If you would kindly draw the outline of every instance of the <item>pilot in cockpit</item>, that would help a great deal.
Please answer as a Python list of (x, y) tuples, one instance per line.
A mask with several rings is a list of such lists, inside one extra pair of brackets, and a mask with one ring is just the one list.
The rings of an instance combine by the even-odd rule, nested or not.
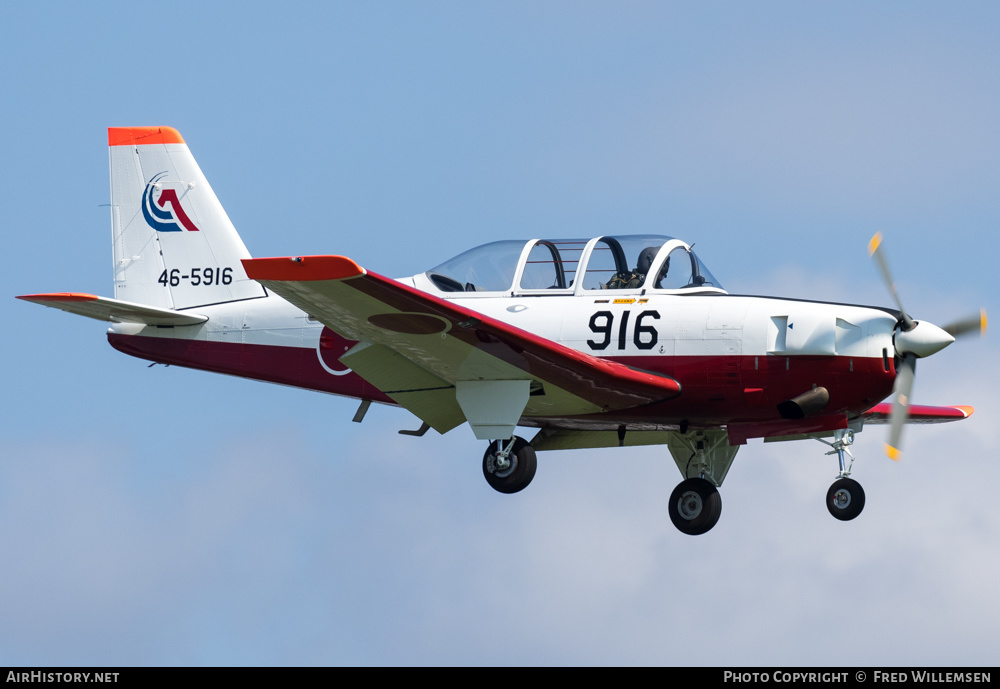
[[(642, 287), (660, 247), (655, 246), (645, 248), (639, 255), (635, 269), (630, 272), (618, 272), (607, 284), (606, 289), (634, 289)], [(669, 256), (665, 262), (653, 286), (659, 289), (662, 279), (666, 276), (669, 266)]]

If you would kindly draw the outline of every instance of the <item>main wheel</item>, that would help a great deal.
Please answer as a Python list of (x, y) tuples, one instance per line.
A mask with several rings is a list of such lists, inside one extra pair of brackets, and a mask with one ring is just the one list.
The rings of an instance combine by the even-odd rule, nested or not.
[(503, 465), (498, 456), (502, 446), (509, 442), (500, 440), (491, 442), (484, 456), (483, 463), (483, 473), (490, 486), (499, 492), (509, 494), (519, 492), (529, 485), (535, 474), (537, 466), (535, 450), (523, 438), (515, 437), (513, 448), (507, 458), (507, 466)]
[(674, 489), (670, 497), (668, 507), (671, 520), (677, 529), (688, 535), (700, 535), (712, 529), (718, 521), (721, 515), (722, 503), (720, 494), (714, 485), (702, 478), (691, 478), (683, 481)]
[(859, 483), (849, 478), (841, 478), (834, 482), (828, 491), (826, 501), (828, 509), (832, 515), (839, 520), (846, 521), (856, 518), (864, 508), (865, 502), (865, 492)]

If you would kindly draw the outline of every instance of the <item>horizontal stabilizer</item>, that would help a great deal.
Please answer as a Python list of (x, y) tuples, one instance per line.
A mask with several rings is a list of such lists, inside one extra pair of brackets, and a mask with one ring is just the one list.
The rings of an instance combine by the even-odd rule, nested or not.
[(207, 321), (209, 317), (199, 314), (147, 306), (115, 299), (80, 293), (50, 293), (18, 296), (19, 299), (99, 320), (115, 323), (132, 323), (156, 326), (172, 326), (193, 325)]

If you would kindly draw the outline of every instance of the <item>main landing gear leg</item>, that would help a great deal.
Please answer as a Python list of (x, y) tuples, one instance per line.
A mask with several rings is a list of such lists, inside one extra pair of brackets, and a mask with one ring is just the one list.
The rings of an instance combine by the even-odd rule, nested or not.
[(719, 492), (711, 482), (703, 478), (697, 477), (684, 480), (674, 489), (669, 499), (668, 508), (670, 519), (677, 529), (688, 535), (701, 535), (715, 526), (721, 515), (722, 501)]
[(508, 440), (495, 440), (491, 442), (484, 456), (483, 463), (484, 476), (491, 487), (502, 493), (511, 494), (523, 490), (533, 479), (537, 466), (535, 450), (527, 441), (519, 437), (515, 436)]
[(712, 529), (718, 523), (722, 509), (722, 499), (717, 487), (721, 486), (739, 447), (729, 445), (728, 434), (724, 431), (713, 431), (699, 430), (685, 433), (671, 432), (668, 437), (668, 448), (684, 479), (671, 493), (668, 504), (668, 510), (671, 521), (678, 530), (689, 535), (701, 535)]
[(853, 443), (854, 431), (849, 429), (835, 431), (834, 442), (820, 441), (829, 445), (833, 448), (827, 455), (837, 454), (840, 468), (839, 477), (831, 486), (827, 493), (826, 502), (830, 514), (839, 520), (848, 521), (857, 517), (863, 509), (865, 504), (865, 492), (859, 483), (849, 478), (851, 468), (845, 464), (845, 454), (851, 458), (851, 467), (855, 458), (848, 448)]

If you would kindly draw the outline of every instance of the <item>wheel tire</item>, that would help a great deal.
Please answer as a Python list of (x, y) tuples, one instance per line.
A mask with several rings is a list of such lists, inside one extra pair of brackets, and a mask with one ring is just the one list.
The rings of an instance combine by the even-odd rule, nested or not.
[(676, 528), (683, 533), (690, 535), (699, 535), (705, 533), (714, 527), (720, 518), (722, 506), (721, 496), (714, 485), (702, 478), (689, 478), (678, 484), (671, 494), (668, 505), (670, 518)]
[(498, 444), (504, 441), (495, 441), (491, 442), (484, 456), (483, 463), (483, 473), (490, 486), (499, 492), (509, 494), (519, 492), (528, 486), (534, 477), (537, 467), (536, 452), (524, 438), (515, 437), (513, 449), (508, 458), (511, 462), (511, 466), (501, 470), (496, 467), (496, 457), (499, 450)]
[(859, 483), (849, 478), (841, 478), (833, 483), (827, 493), (826, 501), (829, 512), (838, 520), (847, 521), (854, 519), (861, 513), (865, 504), (865, 492)]

